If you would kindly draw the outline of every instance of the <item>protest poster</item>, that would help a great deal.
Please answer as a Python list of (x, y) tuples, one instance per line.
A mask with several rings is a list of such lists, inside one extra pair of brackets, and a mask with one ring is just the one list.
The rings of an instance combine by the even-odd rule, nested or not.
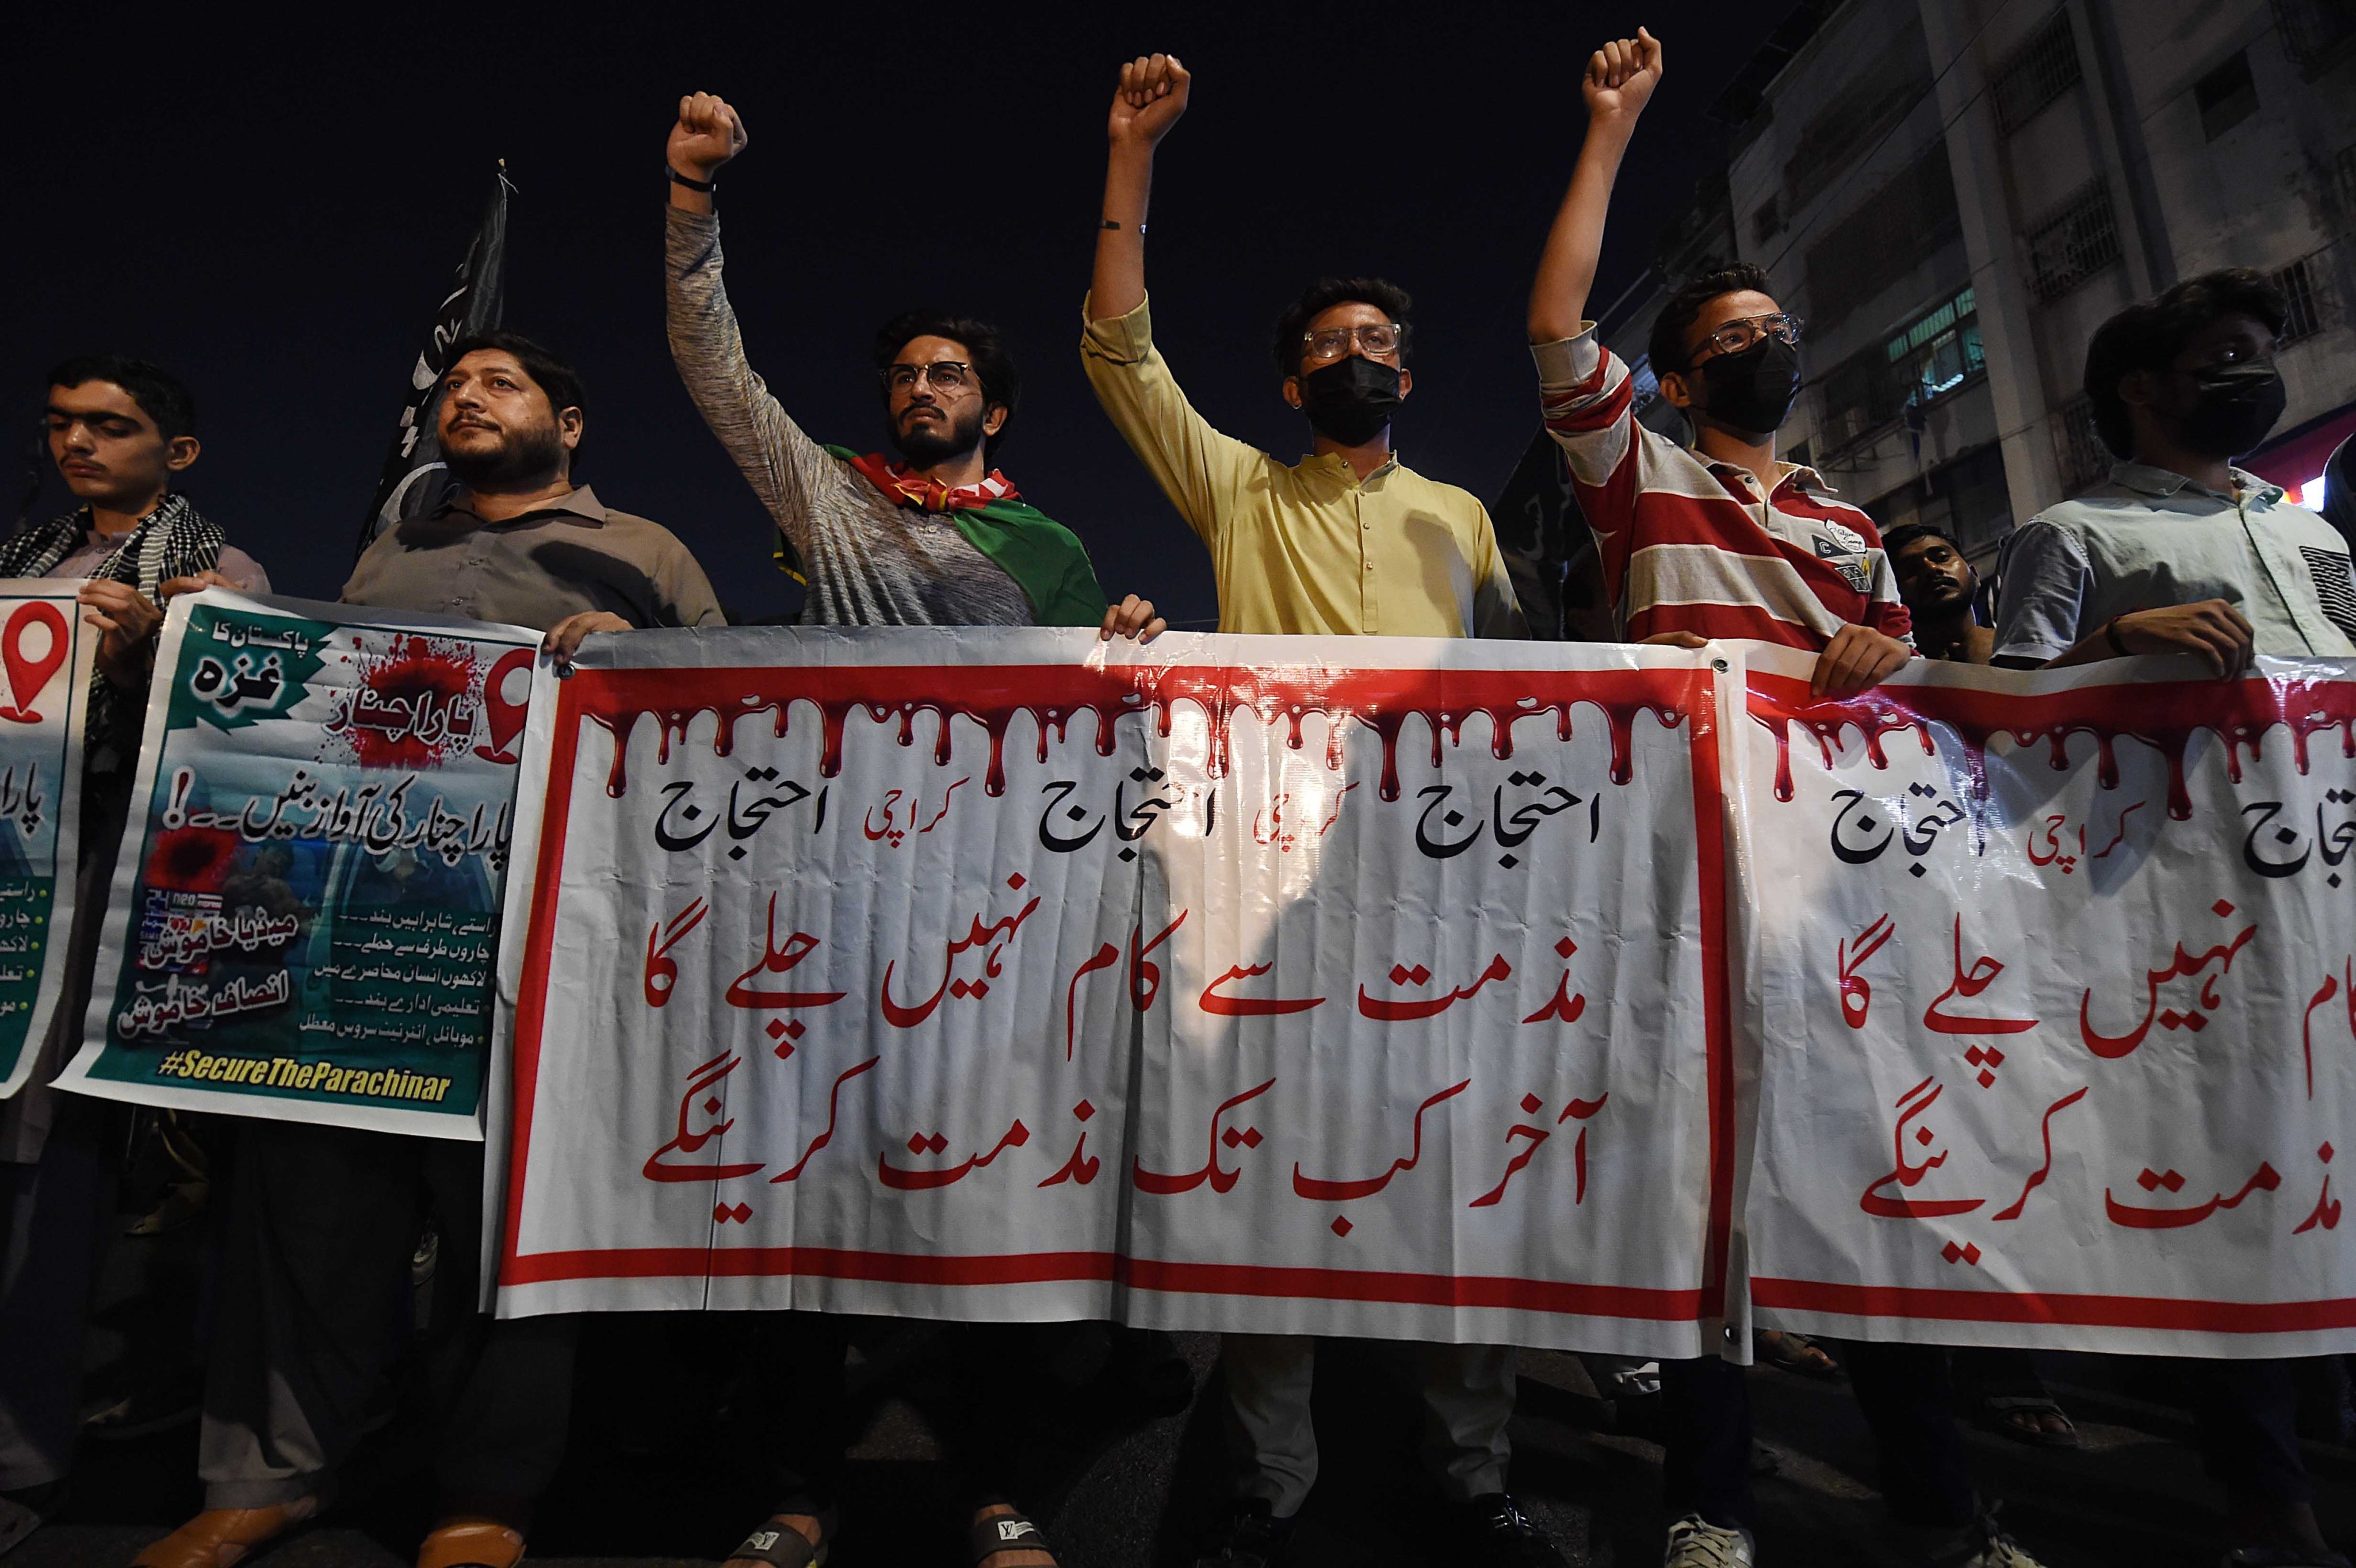
[(1884, 686), (1846, 702), (1808, 703), (1804, 655), (1751, 650), (1743, 826), (1757, 882), (1759, 1090), (1745, 1224), (1751, 1302), (1762, 1323), (1851, 1337), (2206, 1355), (2297, 1356), (2356, 1348), (2356, 1263), (2338, 1233), (2356, 1085), (2356, 689), (2340, 663), (2261, 660), (2257, 679), (2200, 680), (2191, 660), (2147, 660), (2020, 674), (1918, 660)]
[(1167, 636), (1143, 650), (1083, 631), (798, 629), (593, 639), (570, 679), (541, 678), (534, 701), (499, 984), (514, 1101), (490, 1112), (509, 1139), (489, 1162), (499, 1311), (794, 1306), (999, 1320), (1104, 1316), (1161, 1326), (1363, 1334), (1693, 1355), (1716, 1346), (1731, 1171), (1722, 713), (1740, 694), (1722, 661), (1677, 650), (1402, 639)]
[(0, 677), (5, 682), (0, 707), (0, 1100), (16, 1093), (29, 1080), (62, 988), (75, 897), (84, 725), (97, 639), (76, 598), (78, 580), (0, 579)]
[(477, 1140), (489, 1026), (488, 984), (512, 828), (514, 788), (538, 633), (444, 618), (214, 591), (173, 599), (151, 691), (132, 824), (119, 857), (84, 1046), (59, 1081), (64, 1087), (129, 1101)]

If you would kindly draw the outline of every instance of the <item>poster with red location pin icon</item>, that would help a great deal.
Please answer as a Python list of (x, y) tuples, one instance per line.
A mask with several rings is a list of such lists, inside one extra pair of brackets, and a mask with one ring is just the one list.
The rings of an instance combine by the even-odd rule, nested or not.
[(65, 959), (76, 901), (77, 837), (84, 725), (97, 635), (84, 625), (72, 580), (0, 580), (0, 1100), (17, 1093), (39, 1072), (54, 1071), (58, 1055), (41, 1049), (65, 982)]

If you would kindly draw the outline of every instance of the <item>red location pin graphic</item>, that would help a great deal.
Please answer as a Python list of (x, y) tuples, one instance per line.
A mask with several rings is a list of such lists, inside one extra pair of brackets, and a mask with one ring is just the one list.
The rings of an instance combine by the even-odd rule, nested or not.
[(509, 764), (519, 760), (511, 746), (525, 725), (529, 705), (529, 683), (525, 702), (509, 702), (503, 692), (510, 673), (530, 671), (535, 655), (532, 649), (514, 649), (498, 660), (486, 677), (484, 687), (484, 714), (490, 744), (475, 747), (475, 755), (493, 763)]
[[(31, 706), (67, 656), (70, 632), (64, 617), (51, 602), (32, 599), (18, 606), (0, 635), (0, 665), (5, 665), (11, 702), (0, 707), (0, 720), (21, 724), (38, 724), (43, 716)], [(27, 657), (24, 651), (28, 630), (37, 625), (46, 630), (45, 649), (38, 656)]]

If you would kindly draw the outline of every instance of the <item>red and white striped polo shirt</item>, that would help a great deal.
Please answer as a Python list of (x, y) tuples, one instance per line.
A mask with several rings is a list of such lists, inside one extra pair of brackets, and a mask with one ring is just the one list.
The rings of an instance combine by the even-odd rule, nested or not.
[(1911, 642), (1911, 624), (1874, 523), (1863, 510), (1834, 499), (1812, 468), (1788, 465), (1763, 503), (1748, 469), (1716, 462), (1636, 423), (1628, 366), (1596, 342), (1591, 326), (1573, 339), (1535, 346), (1545, 426), (1566, 452), (1577, 499), (1595, 535), (1606, 582), (1613, 585), (1615, 615), (1628, 640), (1679, 630), (1712, 639), (1750, 639), (1820, 651), (1843, 625), (1855, 623)]

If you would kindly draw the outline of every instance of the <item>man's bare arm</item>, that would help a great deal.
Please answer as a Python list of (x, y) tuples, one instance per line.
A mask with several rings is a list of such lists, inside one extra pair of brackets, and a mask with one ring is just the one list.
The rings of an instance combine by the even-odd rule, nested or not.
[(1111, 225), (1099, 230), (1092, 275), (1090, 315), (1106, 321), (1130, 314), (1145, 299), (1144, 231), (1150, 199), (1154, 146), (1185, 111), (1192, 78), (1175, 57), (1157, 54), (1124, 63), (1108, 121), (1109, 152), (1102, 218)]
[(1532, 343), (1555, 342), (1578, 333), (1592, 288), (1612, 188), (1636, 122), (1662, 74), (1662, 46), (1641, 27), (1636, 38), (1611, 41), (1592, 55), (1581, 87), (1589, 115), (1588, 130), (1566, 196), (1548, 235), (1529, 300), (1527, 328)]

